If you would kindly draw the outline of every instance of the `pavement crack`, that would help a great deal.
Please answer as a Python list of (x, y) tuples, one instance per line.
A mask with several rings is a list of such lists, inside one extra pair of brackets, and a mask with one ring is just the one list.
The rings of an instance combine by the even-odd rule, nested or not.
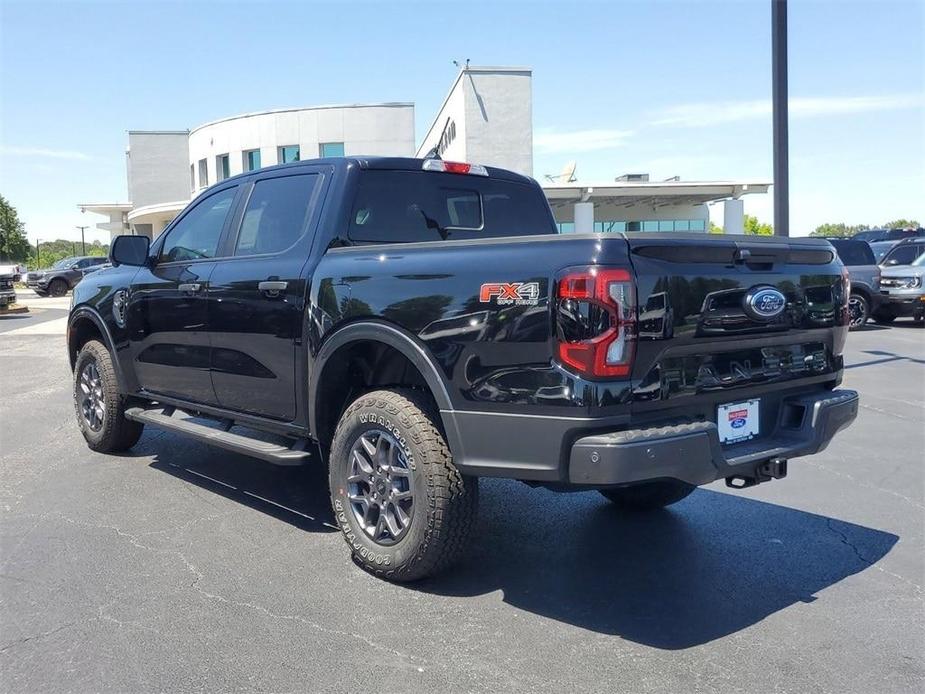
[(918, 584), (910, 580), (899, 574), (887, 570), (876, 562), (871, 560), (864, 556), (860, 549), (853, 543), (847, 534), (834, 525), (837, 521), (829, 517), (826, 521), (827, 528), (839, 537), (841, 543), (850, 548), (858, 560), (867, 566), (875, 569), (881, 572), (905, 583), (916, 590), (916, 600), (922, 601), (923, 588)]
[(51, 630), (16, 640), (0, 648), (0, 653), (4, 652), (11, 648), (36, 640), (48, 637), (75, 625), (77, 623), (71, 622), (60, 625)]
[(261, 605), (249, 602), (230, 599), (218, 594), (208, 592), (200, 585), (205, 575), (183, 553), (177, 552), (189, 572), (193, 574), (194, 578), (187, 586), (207, 599), (237, 607), (254, 611), (274, 620), (296, 622), (304, 625), (320, 633), (347, 638), (358, 641), (370, 648), (393, 657), (399, 658), (406, 667), (419, 671), (423, 671), (423, 661), (419, 658), (382, 644), (360, 634), (348, 631), (327, 627), (298, 614), (291, 615), (277, 613)]

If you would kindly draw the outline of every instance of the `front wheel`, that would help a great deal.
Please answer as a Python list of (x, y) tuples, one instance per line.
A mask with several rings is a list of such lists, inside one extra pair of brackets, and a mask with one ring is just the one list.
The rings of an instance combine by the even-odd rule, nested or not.
[(680, 501), (690, 495), (696, 487), (679, 480), (661, 480), (631, 486), (600, 490), (601, 494), (623, 510), (632, 511), (648, 511), (664, 507)]
[(849, 298), (848, 308), (849, 312), (849, 330), (852, 331), (862, 329), (867, 322), (869, 317), (869, 302), (863, 295), (856, 293), (852, 293)]
[(89, 447), (93, 450), (104, 453), (124, 451), (132, 447), (139, 439), (143, 430), (143, 424), (127, 419), (124, 415), (127, 399), (119, 393), (114, 367), (110, 353), (102, 343), (91, 339), (82, 347), (75, 362), (73, 391), (74, 403), (79, 427)]
[(477, 507), (478, 481), (459, 472), (433, 414), (417, 392), (409, 390), (381, 390), (362, 395), (348, 407), (339, 421), (332, 443), (329, 458), (329, 478), (334, 514), (355, 562), (369, 572), (395, 581), (412, 581), (437, 573), (457, 559), (466, 545)]
[(55, 279), (48, 285), (48, 293), (53, 297), (64, 297), (68, 290), (68, 285), (66, 281), (59, 278), (60, 279)]

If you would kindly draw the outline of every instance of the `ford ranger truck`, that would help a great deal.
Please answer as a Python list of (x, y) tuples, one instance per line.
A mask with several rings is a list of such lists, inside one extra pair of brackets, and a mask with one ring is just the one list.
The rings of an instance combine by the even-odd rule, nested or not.
[(596, 490), (621, 509), (648, 510), (678, 502), (698, 487), (723, 478), (731, 487), (747, 487), (786, 476), (790, 460), (819, 452), (857, 416), (858, 394), (841, 388), (850, 281), (826, 240), (654, 233), (560, 234), (540, 186), (530, 178), (496, 168), (431, 159), (353, 157), (304, 161), (230, 177), (200, 194), (151, 244), (145, 236), (119, 236), (111, 246), (112, 267), (90, 274), (75, 287), (67, 334), (77, 423), (91, 450), (116, 453), (136, 444), (145, 426), (158, 427), (278, 465), (326, 465), (334, 516), (354, 559), (364, 570), (401, 582), (434, 574), (458, 558), (474, 525), (480, 477), (510, 478), (557, 490)]

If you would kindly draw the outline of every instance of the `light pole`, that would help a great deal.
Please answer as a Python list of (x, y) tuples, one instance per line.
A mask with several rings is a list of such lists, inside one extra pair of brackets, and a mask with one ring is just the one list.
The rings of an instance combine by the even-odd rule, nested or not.
[(38, 238), (36, 241), (36, 269), (40, 269), (41, 265), (40, 264), (40, 241)]
[(84, 232), (86, 228), (90, 228), (87, 226), (74, 225), (81, 231), (82, 254), (86, 256), (86, 250), (84, 238)]
[(774, 212), (774, 234), (789, 237), (788, 113), (787, 34), (787, 0), (771, 0), (772, 10), (772, 101)]

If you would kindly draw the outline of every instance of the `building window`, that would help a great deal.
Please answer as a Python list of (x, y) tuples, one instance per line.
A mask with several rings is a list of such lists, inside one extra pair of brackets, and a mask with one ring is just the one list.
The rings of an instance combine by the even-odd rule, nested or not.
[(204, 188), (209, 187), (208, 178), (207, 159), (201, 159), (198, 163), (199, 187)]
[(320, 143), (319, 148), (319, 153), (321, 158), (334, 157), (343, 157), (345, 154), (344, 142), (329, 142), (327, 143)]
[(284, 146), (278, 147), (278, 161), (280, 164), (284, 164), (300, 161), (300, 150), (298, 145), (291, 145), (289, 146)]
[(706, 231), (706, 224), (704, 220), (690, 220), (689, 227), (689, 231)]
[(190, 166), (190, 191), (196, 191), (195, 174), (195, 167), (192, 163)]
[(217, 181), (221, 181), (230, 177), (230, 163), (228, 154), (224, 154), (216, 156), (216, 177)]
[(245, 172), (253, 171), (261, 168), (261, 154), (259, 149), (243, 151), (243, 168)]

